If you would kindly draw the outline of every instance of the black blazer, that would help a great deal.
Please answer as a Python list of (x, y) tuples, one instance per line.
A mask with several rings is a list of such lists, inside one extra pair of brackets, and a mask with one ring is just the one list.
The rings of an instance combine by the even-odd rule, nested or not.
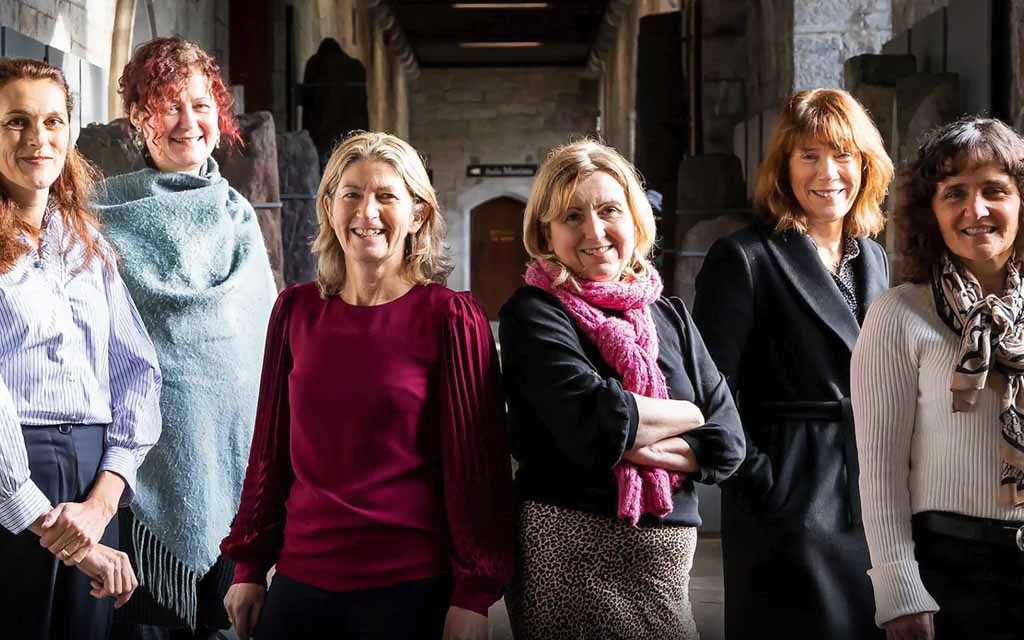
[(735, 475), (723, 484), (722, 529), (725, 582), (726, 640), (769, 637), (821, 638), (856, 640), (881, 637), (873, 622), (873, 592), (866, 572), (871, 566), (859, 516), (858, 465), (850, 401), (850, 360), (863, 316), (871, 302), (888, 287), (888, 263), (883, 249), (872, 240), (859, 239), (860, 256), (853, 261), (860, 317), (855, 317), (807, 236), (798, 232), (774, 233), (764, 225), (756, 224), (714, 243), (698, 276), (694, 318), (712, 356), (736, 396), (746, 441), (746, 458)]
[(850, 397), (850, 360), (864, 314), (872, 301), (889, 286), (889, 264), (883, 248), (871, 239), (857, 239), (861, 255), (854, 261), (860, 317), (854, 317), (834, 281), (824, 268), (809, 237), (796, 231), (775, 233), (763, 224), (756, 224), (716, 242), (709, 251), (697, 280), (697, 293), (692, 314), (712, 356), (736, 397), (748, 438), (746, 460), (731, 482), (746, 484), (755, 495), (763, 495), (771, 485), (771, 469), (760, 446), (750, 436), (759, 420), (756, 414), (765, 404), (798, 401), (841, 401)]

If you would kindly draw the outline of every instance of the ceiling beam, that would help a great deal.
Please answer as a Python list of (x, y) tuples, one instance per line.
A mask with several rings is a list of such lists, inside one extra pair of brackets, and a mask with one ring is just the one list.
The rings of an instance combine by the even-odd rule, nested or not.
[(377, 27), (386, 33), (391, 32), (390, 45), (400, 65), (404, 68), (409, 79), (415, 79), (420, 74), (420, 68), (414, 51), (405, 32), (397, 20), (394, 12), (387, 0), (367, 0), (367, 7)]

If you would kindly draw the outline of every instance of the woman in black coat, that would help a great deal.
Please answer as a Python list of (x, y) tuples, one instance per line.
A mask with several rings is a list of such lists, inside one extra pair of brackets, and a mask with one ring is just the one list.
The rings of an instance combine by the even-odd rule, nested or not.
[(734, 477), (723, 485), (723, 537), (726, 637), (730, 639), (774, 637), (864, 640), (881, 634), (871, 623), (874, 606), (867, 570), (870, 565), (859, 510), (856, 448), (850, 401), (850, 358), (867, 307), (888, 285), (888, 265), (883, 248), (866, 237), (880, 231), (884, 223), (880, 207), (894, 172), (877, 130), (861, 106), (846, 92), (822, 89), (794, 94), (783, 113), (758, 178), (755, 200), (762, 221), (714, 243), (697, 280), (694, 316), (711, 354), (735, 393), (747, 441), (746, 459)]

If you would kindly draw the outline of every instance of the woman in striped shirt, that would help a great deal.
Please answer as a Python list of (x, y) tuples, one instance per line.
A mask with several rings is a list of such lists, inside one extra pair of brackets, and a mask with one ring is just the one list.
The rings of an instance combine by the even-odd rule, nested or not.
[(71, 97), (61, 71), (35, 60), (1, 59), (0, 64), (0, 568), (6, 577), (0, 584), (0, 613), (6, 638), (106, 638), (109, 634), (112, 595), (118, 607), (129, 598), (137, 582), (126, 555), (118, 551), (116, 509), (131, 500), (137, 468), (160, 434), (159, 401), (160, 377), (152, 345), (117, 271), (113, 253), (99, 235), (97, 222), (87, 207), (93, 172), (70, 144)]

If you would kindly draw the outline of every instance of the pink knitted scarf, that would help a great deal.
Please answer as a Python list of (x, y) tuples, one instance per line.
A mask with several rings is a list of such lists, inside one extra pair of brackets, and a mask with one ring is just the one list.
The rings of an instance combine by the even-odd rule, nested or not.
[[(664, 376), (657, 364), (658, 338), (649, 306), (658, 299), (662, 291), (662, 282), (656, 271), (651, 270), (646, 278), (633, 281), (599, 282), (579, 280), (580, 289), (552, 285), (559, 269), (546, 261), (534, 260), (529, 264), (524, 278), (526, 283), (554, 294), (571, 315), (580, 329), (598, 348), (602, 356), (622, 377), (624, 389), (640, 395), (660, 399), (669, 398)], [(638, 466), (622, 460), (614, 469), (618, 484), (618, 516), (629, 521), (635, 526), (643, 514), (666, 515), (673, 510), (672, 492), (679, 487), (683, 479), (680, 474), (655, 467)], [(623, 312), (621, 318), (607, 315), (601, 309)]]

